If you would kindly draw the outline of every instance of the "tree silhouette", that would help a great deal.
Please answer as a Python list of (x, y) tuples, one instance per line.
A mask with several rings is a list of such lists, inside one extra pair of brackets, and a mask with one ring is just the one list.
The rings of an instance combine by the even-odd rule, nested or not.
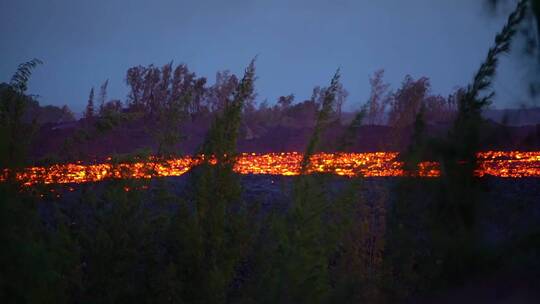
[(84, 115), (85, 119), (90, 120), (94, 117), (95, 113), (94, 104), (94, 89), (93, 86), (90, 92), (86, 108)]

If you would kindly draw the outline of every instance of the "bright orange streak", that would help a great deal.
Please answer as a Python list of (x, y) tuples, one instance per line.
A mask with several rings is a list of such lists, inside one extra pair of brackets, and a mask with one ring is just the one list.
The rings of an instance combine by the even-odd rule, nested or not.
[[(160, 160), (152, 157), (142, 162), (116, 164), (108, 163), (85, 165), (80, 162), (69, 164), (58, 164), (47, 167), (30, 167), (16, 174), (16, 179), (27, 185), (39, 183), (48, 184), (79, 183), (96, 182), (108, 179), (147, 179), (155, 177), (180, 176), (187, 172), (194, 166), (202, 162), (203, 157), (193, 157), (187, 156), (169, 160)], [(331, 173), (343, 176), (388, 177), (404, 176), (408, 174), (403, 169), (403, 163), (397, 161), (398, 152), (376, 152), (374, 153), (320, 153), (313, 156), (307, 173)], [(489, 151), (478, 153), (479, 166), (476, 172), (477, 176), (493, 175), (492, 176), (517, 178), (524, 177), (540, 177), (540, 151), (532, 152), (504, 151)], [(270, 153), (266, 154), (244, 153), (239, 155), (234, 166), (234, 171), (241, 174), (266, 174), (291, 176), (300, 174), (300, 166), (303, 154), (292, 152), (286, 153)], [(440, 176), (439, 164), (435, 162), (424, 162), (419, 164), (418, 171), (415, 175), (423, 177), (435, 177)], [(6, 178), (7, 171), (2, 175), (0, 181)], [(210, 164), (216, 164), (216, 159), (210, 159)]]

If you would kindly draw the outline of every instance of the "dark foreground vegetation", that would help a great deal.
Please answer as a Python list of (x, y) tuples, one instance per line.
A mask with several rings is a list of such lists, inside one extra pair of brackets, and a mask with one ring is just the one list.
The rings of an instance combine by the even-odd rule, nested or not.
[[(481, 114), (493, 96), (487, 92), (501, 54), (508, 51), (511, 39), (527, 8), (522, 0), (500, 33), (470, 85), (446, 100), (426, 95), (427, 80), (406, 79), (402, 88), (390, 98), (378, 72), (372, 80), (374, 89), (370, 103), (357, 113), (335, 139), (332, 148), (339, 151), (349, 150), (362, 140), (358, 131), (363, 122), (374, 124), (386, 118), (397, 132), (408, 127), (408, 133), (395, 133), (397, 137), (410, 136), (402, 157), (409, 170), (415, 170), (417, 163), (428, 158), (440, 161), (443, 170), (440, 180), (413, 178), (366, 180), (359, 178), (341, 179), (324, 175), (302, 175), (273, 184), (268, 195), (252, 195), (257, 188), (274, 181), (271, 176), (247, 182), (231, 171), (239, 137), (253, 107), (255, 60), (250, 63), (241, 79), (225, 75), (212, 92), (218, 102), (206, 115), (213, 117), (196, 152), (217, 155), (218, 165), (201, 164), (179, 180), (113, 180), (98, 184), (84, 184), (57, 200), (55, 187), (38, 185), (25, 189), (12, 178), (17, 169), (27, 165), (38, 122), (26, 119), (28, 101), (24, 93), (31, 70), (41, 63), (37, 59), (21, 65), (8, 86), (3, 87), (0, 105), (0, 167), (10, 169), (7, 181), (0, 184), (0, 302), (10, 303), (378, 303), (437, 301), (457, 290), (463, 295), (455, 300), (465, 302), (478, 295), (460, 288), (471, 282), (485, 282), (490, 275), (499, 279), (492, 286), (507, 282), (492, 300), (504, 300), (522, 279), (530, 285), (518, 284), (519, 289), (534, 292), (539, 273), (540, 227), (538, 223), (538, 180), (506, 181), (474, 178), (475, 155), (481, 145), (480, 134), (485, 125)], [(97, 115), (92, 91), (83, 123), (63, 146), (61, 155), (49, 156), (50, 161), (66, 158), (87, 159), (78, 145), (131, 119), (152, 120), (157, 153), (164, 157), (173, 155), (185, 136), (180, 123), (204, 112), (204, 80), (195, 77), (185, 66), (160, 68), (136, 67), (127, 72), (132, 91), (126, 109), (118, 102), (100, 103)], [(326, 133), (339, 116), (344, 94), (338, 69), (327, 87), (317, 88), (309, 104), (314, 117), (301, 168), (309, 167), (309, 156), (324, 147)], [(283, 97), (275, 108), (263, 108), (262, 119), (287, 112), (304, 108), (291, 106), (292, 96)], [(425, 130), (431, 120), (444, 118), (449, 126), (436, 135)], [(106, 82), (100, 91), (100, 101), (105, 101)], [(391, 100), (388, 118), (384, 117), (387, 100)], [(525, 301), (535, 299), (533, 294), (518, 299)]]

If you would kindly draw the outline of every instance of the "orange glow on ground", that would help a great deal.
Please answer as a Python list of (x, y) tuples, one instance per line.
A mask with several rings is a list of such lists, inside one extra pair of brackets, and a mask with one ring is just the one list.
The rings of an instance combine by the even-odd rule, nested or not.
[[(160, 160), (153, 157), (140, 162), (114, 164), (110, 163), (82, 164), (82, 162), (52, 165), (47, 167), (33, 167), (27, 168), (16, 174), (16, 178), (25, 185), (40, 184), (56, 184), (98, 182), (108, 179), (148, 179), (157, 177), (180, 176), (187, 172), (194, 166), (201, 163), (204, 158), (188, 156), (169, 160)], [(373, 153), (320, 153), (313, 156), (307, 173), (330, 173), (343, 176), (386, 177), (397, 177), (406, 175), (401, 162), (397, 161), (398, 152), (375, 152)], [(478, 153), (479, 166), (476, 175), (481, 177), (487, 175), (512, 178), (529, 177), (540, 177), (540, 151), (531, 152), (509, 151), (488, 151)], [(234, 171), (241, 174), (262, 174), (292, 176), (300, 174), (301, 153), (293, 152), (285, 153), (271, 153), (265, 154), (243, 153), (238, 156), (234, 166)], [(424, 162), (419, 164), (417, 175), (423, 177), (436, 177), (440, 175), (439, 163), (433, 162)], [(0, 180), (5, 179), (8, 172), (4, 171), (4, 175), (0, 176)], [(215, 159), (209, 162), (215, 164)]]

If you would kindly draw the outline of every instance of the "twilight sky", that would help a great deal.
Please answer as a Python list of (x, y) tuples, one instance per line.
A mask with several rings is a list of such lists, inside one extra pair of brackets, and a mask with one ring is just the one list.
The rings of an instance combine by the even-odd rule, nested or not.
[[(381, 67), (386, 70), (386, 79), (395, 89), (407, 73), (416, 78), (424, 76), (430, 77), (434, 93), (447, 95), (458, 86), (467, 84), (482, 61), (497, 32), (504, 23), (508, 10), (494, 14), (486, 9), (484, 0), (376, 0), (161, 0), (2, 0), (0, 4), (0, 32), (3, 38), (0, 47), (0, 81), (8, 81), (18, 64), (35, 57), (46, 62), (36, 70), (30, 82), (29, 93), (39, 94), (41, 104), (68, 105), (76, 112), (83, 111), (91, 86), (98, 87), (104, 80), (109, 79), (109, 98), (125, 99), (128, 90), (125, 84), (125, 72), (131, 66), (153, 64), (162, 65), (172, 60), (176, 63), (186, 63), (190, 69), (214, 82), (216, 71), (228, 69), (240, 75), (251, 58), (258, 54), (256, 86), (260, 101), (266, 98), (272, 103), (278, 96), (294, 93), (299, 101), (309, 97), (314, 85), (326, 85), (337, 67), (342, 67), (342, 81), (350, 94), (346, 109), (357, 109), (369, 96), (368, 76)], [(512, 54), (503, 59), (495, 87), (497, 94), (495, 106), (501, 108), (530, 102), (524, 91), (527, 69), (518, 45)]]

